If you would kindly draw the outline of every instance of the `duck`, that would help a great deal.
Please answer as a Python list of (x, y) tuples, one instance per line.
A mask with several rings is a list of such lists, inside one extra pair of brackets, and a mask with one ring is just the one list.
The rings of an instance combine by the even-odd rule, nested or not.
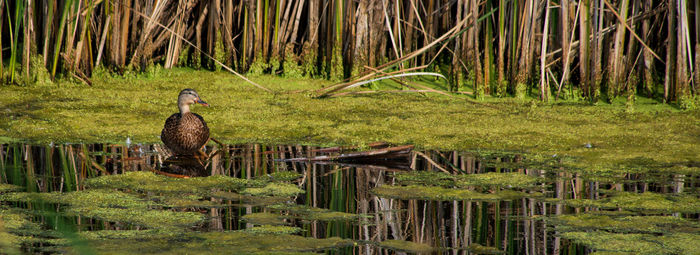
[(177, 102), (180, 113), (175, 113), (166, 119), (161, 135), (161, 139), (165, 146), (172, 151), (175, 156), (192, 156), (201, 153), (201, 149), (209, 140), (209, 129), (203, 117), (190, 111), (190, 105), (197, 104), (207, 107), (210, 105), (202, 100), (196, 91), (192, 89), (185, 89), (180, 92)]

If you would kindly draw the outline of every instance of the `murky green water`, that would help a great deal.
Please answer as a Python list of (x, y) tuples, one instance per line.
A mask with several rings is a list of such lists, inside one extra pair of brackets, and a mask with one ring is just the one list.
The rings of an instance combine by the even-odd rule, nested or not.
[[(665, 165), (663, 173), (646, 170), (609, 173), (571, 169), (560, 156), (535, 157), (510, 153), (415, 151), (371, 157), (359, 156), (343, 162), (308, 161), (301, 158), (338, 157), (341, 152), (315, 147), (288, 145), (230, 145), (208, 148), (209, 160), (172, 161), (161, 145), (47, 145), (5, 144), (0, 147), (0, 253), (44, 252), (49, 253), (157, 253), (168, 254), (273, 253), (396, 254), (404, 253), (449, 254), (694, 254), (700, 246), (700, 210), (698, 166), (691, 162)], [(209, 177), (176, 178), (175, 175), (193, 175)]]

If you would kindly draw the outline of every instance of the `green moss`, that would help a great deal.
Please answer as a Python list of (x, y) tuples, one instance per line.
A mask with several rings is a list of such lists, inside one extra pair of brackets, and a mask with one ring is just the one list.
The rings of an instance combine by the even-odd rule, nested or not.
[(408, 241), (400, 240), (386, 240), (379, 243), (379, 246), (385, 248), (400, 251), (415, 253), (429, 253), (434, 251), (434, 248), (429, 245), (421, 243), (417, 243)]
[(305, 191), (301, 189), (296, 185), (292, 184), (284, 183), (269, 182), (266, 186), (258, 188), (247, 188), (241, 192), (244, 194), (247, 194), (255, 196), (275, 196), (288, 197), (295, 196), (299, 194), (303, 194)]
[(643, 193), (625, 192), (613, 192), (610, 197), (603, 198), (598, 200), (579, 199), (571, 200), (566, 200), (567, 205), (575, 207), (595, 207), (609, 209), (620, 209), (639, 212), (660, 213), (658, 212), (669, 213), (677, 212), (686, 213), (696, 213), (700, 212), (700, 200), (696, 195), (686, 194), (663, 194), (648, 192)]
[(526, 197), (538, 197), (542, 195), (541, 193), (529, 193), (514, 191), (510, 191), (506, 190), (493, 193), (482, 193), (466, 189), (432, 187), (412, 185), (406, 186), (397, 186), (383, 185), (372, 190), (371, 192), (381, 197), (404, 199), (435, 200), (441, 201), (460, 200), (474, 200), (481, 201), (504, 200), (511, 200)]

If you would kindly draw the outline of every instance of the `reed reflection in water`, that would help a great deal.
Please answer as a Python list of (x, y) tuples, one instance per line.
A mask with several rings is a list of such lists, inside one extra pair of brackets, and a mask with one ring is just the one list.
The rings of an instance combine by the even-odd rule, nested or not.
[[(401, 253), (402, 248), (384, 245), (386, 240), (404, 240), (437, 248), (433, 253), (460, 254), (500, 251), (507, 254), (587, 254), (593, 250), (562, 238), (546, 217), (551, 215), (574, 214), (600, 209), (585, 207), (568, 207), (561, 201), (580, 198), (596, 199), (602, 197), (601, 190), (615, 189), (634, 191), (682, 192), (685, 186), (697, 190), (697, 179), (687, 180), (687, 176), (675, 175), (668, 184), (646, 182), (639, 175), (625, 175), (614, 181), (606, 183), (586, 179), (557, 165), (555, 160), (536, 168), (523, 162), (523, 157), (516, 154), (498, 154), (480, 155), (468, 152), (412, 151), (406, 155), (405, 162), (391, 161), (386, 164), (374, 160), (372, 165), (364, 165), (357, 161), (351, 163), (295, 161), (284, 161), (293, 158), (310, 158), (339, 152), (341, 148), (327, 149), (312, 146), (243, 144), (208, 147), (208, 153), (213, 156), (205, 161), (199, 170), (211, 175), (224, 175), (247, 179), (263, 176), (279, 171), (294, 171), (302, 175), (293, 182), (306, 192), (294, 198), (297, 204), (369, 216), (349, 221), (334, 221), (287, 219), (286, 223), (304, 229), (301, 235), (315, 238), (338, 237), (356, 240), (357, 246), (338, 250), (342, 254), (386, 254)], [(22, 186), (31, 192), (63, 192), (81, 190), (85, 179), (103, 175), (112, 175), (132, 171), (161, 171), (171, 155), (159, 144), (130, 146), (105, 144), (41, 145), (18, 144), (0, 145), (0, 173), (3, 182)], [(371, 190), (384, 185), (398, 185), (395, 174), (411, 171), (441, 172), (452, 175), (464, 175), (492, 172), (514, 172), (541, 178), (536, 187), (521, 190), (534, 195), (515, 199), (443, 201), (439, 200), (395, 199), (377, 196)], [(285, 213), (252, 204), (240, 204), (219, 200), (224, 206), (206, 209), (210, 220), (203, 230), (216, 231), (246, 229), (254, 225), (241, 220), (244, 215), (259, 212)], [(80, 219), (78, 229), (114, 229), (111, 224), (92, 219)], [(503, 188), (496, 186), (488, 188), (488, 192), (496, 193)]]

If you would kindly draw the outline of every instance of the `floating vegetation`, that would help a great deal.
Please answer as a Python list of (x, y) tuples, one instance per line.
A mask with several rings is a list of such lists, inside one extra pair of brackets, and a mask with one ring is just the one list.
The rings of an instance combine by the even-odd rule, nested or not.
[(54, 231), (42, 229), (42, 227), (38, 223), (31, 221), (29, 217), (22, 210), (16, 209), (10, 209), (0, 208), (0, 253), (5, 254), (20, 254), (17, 248), (23, 245), (30, 245), (38, 243), (42, 243), (54, 245), (66, 245), (66, 240), (58, 238), (60, 235)]
[[(224, 232), (214, 232), (183, 234), (171, 237), (155, 236), (148, 238), (96, 240), (88, 243), (98, 253), (112, 253), (117, 252), (127, 254), (300, 254), (307, 252), (320, 251), (346, 247), (355, 245), (353, 241), (336, 237), (322, 239), (310, 238), (287, 234), (251, 233), (247, 231), (228, 231)], [(73, 253), (77, 251), (68, 251)]]
[(264, 187), (254, 188), (247, 188), (241, 192), (243, 194), (247, 194), (255, 196), (272, 196), (289, 197), (304, 193), (304, 190), (301, 189), (296, 185), (285, 183), (269, 182)]
[(395, 178), (399, 183), (407, 185), (423, 185), (449, 187), (488, 187), (517, 188), (526, 188), (534, 186), (538, 182), (539, 178), (516, 172), (498, 173), (494, 172), (475, 174), (468, 174), (452, 175), (442, 172), (420, 171), (410, 171), (408, 172), (402, 172), (395, 174)]
[(684, 213), (696, 213), (700, 212), (700, 200), (696, 195), (688, 194), (664, 194), (649, 192), (640, 193), (628, 192), (610, 192), (611, 196), (597, 200), (581, 199), (566, 200), (566, 204), (573, 207), (594, 207), (608, 209), (620, 209), (638, 212), (646, 212), (669, 213), (677, 212)]
[(249, 223), (259, 225), (283, 225), (284, 223), (284, 218), (282, 215), (269, 213), (267, 212), (261, 212), (259, 213), (255, 213), (247, 214), (242, 217), (243, 220)]
[(63, 210), (68, 214), (78, 215), (98, 219), (109, 222), (117, 222), (136, 225), (154, 229), (169, 229), (195, 226), (204, 220), (203, 214), (192, 212), (180, 212), (168, 210), (159, 210), (154, 207), (158, 204), (139, 198), (134, 195), (116, 191), (104, 190), (88, 190), (65, 193), (18, 193), (4, 194), (0, 199), (6, 201), (30, 202), (35, 203), (51, 203), (69, 205)]
[(271, 205), (289, 201), (289, 197), (277, 196), (264, 196), (262, 197), (249, 195), (223, 191), (215, 191), (210, 194), (213, 198), (225, 199), (224, 200), (236, 201), (240, 203), (239, 205), (260, 206)]
[(102, 176), (86, 180), (85, 184), (87, 188), (108, 188), (146, 192), (169, 193), (209, 194), (214, 189), (222, 189), (238, 191), (242, 190), (246, 187), (261, 187), (265, 185), (265, 181), (241, 179), (237, 178), (219, 175), (205, 177), (183, 178), (173, 178), (144, 171), (136, 171), (115, 175)]
[(286, 226), (272, 225), (260, 225), (262, 226), (257, 226), (243, 230), (244, 231), (249, 233), (258, 234), (273, 234), (277, 235), (282, 234), (293, 234), (297, 233), (301, 231), (301, 229), (297, 227)]
[(301, 177), (302, 175), (296, 172), (288, 171), (278, 171), (269, 174), (266, 176), (261, 176), (257, 178), (263, 178), (267, 177), (272, 181), (278, 182), (283, 181), (290, 181), (295, 180)]
[(700, 223), (688, 220), (683, 218), (671, 216), (620, 216), (600, 215), (589, 213), (584, 213), (575, 215), (560, 215), (552, 219), (553, 224), (557, 226), (557, 231), (562, 231), (566, 232), (573, 231), (602, 230), (621, 233), (655, 233), (657, 234), (675, 232), (700, 233)]
[(500, 173), (494, 172), (488, 172), (490, 173), (476, 174), (468, 174), (458, 175), (456, 185), (459, 187), (468, 187), (472, 186), (491, 187), (514, 188), (526, 188), (534, 186), (538, 182), (539, 178), (521, 173), (515, 172)]
[(423, 171), (409, 171), (407, 172), (399, 172), (394, 175), (395, 179), (401, 184), (408, 185), (425, 185), (434, 186), (453, 187), (455, 184), (455, 176), (443, 172)]
[(10, 184), (0, 183), (0, 193), (12, 192), (16, 191), (20, 191), (24, 189), (24, 188), (19, 186)]
[(320, 208), (311, 207), (303, 205), (289, 204), (278, 204), (267, 207), (274, 210), (285, 211), (292, 215), (286, 217), (312, 221), (314, 220), (327, 221), (352, 220), (361, 218), (362, 216), (357, 214), (334, 211), (326, 209)]
[(498, 247), (484, 246), (482, 245), (477, 243), (473, 243), (468, 246), (468, 250), (472, 253), (477, 254), (504, 254), (505, 252), (497, 248)]
[(483, 193), (466, 189), (434, 187), (413, 185), (405, 186), (397, 186), (383, 185), (372, 190), (373, 193), (381, 197), (403, 199), (434, 200), (440, 201), (463, 200), (491, 201), (500, 200), (511, 200), (526, 197), (539, 197), (543, 194), (536, 192), (529, 193), (507, 190), (497, 191), (493, 193)]
[(379, 243), (379, 246), (385, 248), (400, 251), (415, 253), (432, 253), (435, 249), (429, 245), (421, 243), (412, 242), (403, 240), (386, 240)]
[(586, 232), (567, 232), (560, 234), (563, 237), (585, 245), (591, 248), (599, 251), (622, 252), (626, 252), (636, 254), (697, 254), (697, 247), (700, 247), (700, 234), (696, 233), (674, 233), (660, 236), (652, 234), (630, 233), (612, 233), (604, 231), (590, 231)]

